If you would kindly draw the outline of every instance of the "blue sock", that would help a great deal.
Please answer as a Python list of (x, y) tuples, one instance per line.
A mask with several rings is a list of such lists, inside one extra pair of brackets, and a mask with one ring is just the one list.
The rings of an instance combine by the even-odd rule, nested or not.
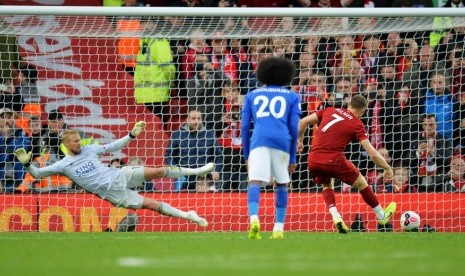
[(250, 183), (248, 187), (248, 193), (247, 191), (248, 199), (248, 206), (249, 216), (254, 215), (258, 215), (259, 202), (260, 196), (260, 184), (256, 183)]
[(279, 223), (284, 223), (285, 221), (286, 212), (288, 203), (288, 189), (287, 185), (278, 184), (275, 189), (276, 193), (275, 197), (276, 215), (276, 222)]

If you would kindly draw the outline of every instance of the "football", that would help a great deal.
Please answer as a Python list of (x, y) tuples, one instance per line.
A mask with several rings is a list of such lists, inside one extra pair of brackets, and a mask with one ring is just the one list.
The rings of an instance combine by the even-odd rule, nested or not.
[(420, 223), (420, 216), (415, 212), (411, 211), (407, 211), (402, 214), (400, 221), (401, 226), (404, 231), (409, 232), (417, 232), (419, 231)]

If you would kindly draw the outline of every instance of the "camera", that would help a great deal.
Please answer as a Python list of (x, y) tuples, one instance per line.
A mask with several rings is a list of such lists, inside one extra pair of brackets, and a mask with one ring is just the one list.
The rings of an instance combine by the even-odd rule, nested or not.
[(194, 71), (197, 72), (203, 71), (205, 67), (205, 64), (203, 63), (198, 62), (194, 63)]
[(240, 112), (240, 107), (236, 105), (232, 106), (230, 111), (231, 113), (231, 119), (232, 121), (236, 121), (240, 120), (241, 115)]
[(6, 91), (8, 87), (6, 87), (8, 86), (4, 84), (0, 84), (0, 91)]
[(337, 92), (334, 95), (334, 107), (335, 107), (339, 108), (344, 107), (344, 101), (345, 93)]

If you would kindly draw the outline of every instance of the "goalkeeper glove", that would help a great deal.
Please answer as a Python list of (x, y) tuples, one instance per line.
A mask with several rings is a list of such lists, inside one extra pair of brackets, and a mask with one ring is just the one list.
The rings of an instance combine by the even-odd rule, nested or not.
[(14, 156), (26, 167), (29, 167), (31, 160), (32, 154), (31, 150), (30, 152), (25, 152), (27, 151), (23, 148), (20, 148), (14, 152)]
[(132, 130), (129, 134), (130, 137), (132, 138), (136, 138), (141, 132), (145, 127), (145, 121), (141, 121), (137, 122)]

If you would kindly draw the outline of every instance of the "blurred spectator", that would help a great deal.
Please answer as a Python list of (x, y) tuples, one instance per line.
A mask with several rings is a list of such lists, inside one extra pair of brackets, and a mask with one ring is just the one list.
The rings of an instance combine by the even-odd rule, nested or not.
[(465, 93), (460, 93), (458, 98), (459, 100), (459, 104), (458, 113), (456, 117), (458, 119), (459, 123), (458, 122), (458, 127), (455, 128), (453, 138), (454, 136), (454, 140), (453, 143), (455, 147), (460, 148), (465, 148)]
[(430, 81), (430, 85), (423, 103), (423, 112), (426, 114), (435, 114), (437, 125), (437, 132), (447, 139), (452, 139), (453, 130), (455, 129), (458, 106), (457, 103), (446, 86), (446, 81), (443, 73), (439, 72), (435, 72), (431, 77)]
[(447, 175), (444, 179), (443, 186), (443, 192), (454, 192), (456, 191), (461, 192), (465, 192), (465, 156), (457, 154), (452, 157), (450, 163), (450, 169)]
[(396, 67), (394, 58), (388, 58), (384, 57), (379, 59), (378, 64), (378, 81), (383, 85), (386, 92), (384, 99), (390, 103), (393, 103), (396, 87)]
[(61, 141), (60, 137), (63, 130), (67, 128), (65, 124), (64, 119), (62, 114), (56, 110), (53, 110), (49, 112), (47, 120), (47, 127), (45, 132), (42, 136), (41, 140), (41, 144), (44, 150), (48, 153), (53, 155), (53, 159), (59, 160), (66, 155), (61, 151), (60, 146)]
[(392, 7), (406, 7), (423, 8), (428, 7), (426, 8), (434, 7), (433, 4), (431, 0), (393, 0), (392, 3)]
[(360, 55), (361, 60), (361, 64), (365, 74), (368, 77), (372, 76), (376, 77), (376, 73), (378, 72), (378, 62), (381, 55), (380, 49), (381, 43), (380, 39), (375, 35), (366, 35), (363, 40), (363, 46), (362, 51)]
[(363, 7), (367, 8), (382, 7), (390, 7), (391, 5), (392, 0), (341, 0), (341, 3), (343, 7), (355, 7), (359, 8)]
[(125, 166), (125, 164), (122, 160), (118, 158), (113, 158), (115, 159), (111, 159), (108, 165), (108, 167), (118, 168), (118, 169), (124, 166)]
[(222, 185), (221, 189), (226, 191), (233, 190), (235, 191), (240, 190), (247, 191), (247, 174), (244, 160), (243, 159), (240, 115), (241, 105), (237, 102), (227, 110), (223, 117), (223, 121), (226, 126), (218, 140), (218, 144), (223, 148)]
[[(307, 52), (302, 52), (299, 57), (298, 68), (297, 66), (298, 72), (298, 77), (297, 82), (296, 84), (301, 87), (301, 86), (308, 85), (311, 77), (312, 76), (315, 69), (316, 62), (313, 53)], [(300, 100), (304, 101), (307, 99), (303, 98)]]
[(416, 61), (416, 58), (418, 54), (418, 44), (412, 39), (405, 39), (403, 44), (402, 46), (397, 48), (397, 54), (393, 57), (396, 57), (397, 68), (396, 69), (397, 76), (396, 79), (398, 80), (402, 80), (403, 78), (403, 73), (411, 68)]
[(42, 124), (40, 118), (36, 116), (31, 116), (29, 122), (28, 131), (27, 133), (31, 140), (31, 144), (32, 158), (33, 159), (40, 156), (41, 152), (42, 144), (41, 145), (42, 136), (45, 134), (46, 130), (42, 128)]
[(216, 192), (217, 190), (217, 188), (215, 186), (215, 184), (211, 176), (201, 177), (200, 176), (197, 178), (196, 187), (196, 192)]
[(399, 50), (404, 50), (401, 48), (405, 48), (401, 45), (405, 43), (398, 32), (392, 32), (388, 33), (385, 40), (386, 46), (385, 44), (386, 54), (387, 56), (396, 58), (401, 56), (403, 55), (399, 53)]
[(411, 139), (416, 140), (417, 139), (416, 135), (420, 132), (420, 123), (419, 105), (412, 105), (411, 100), (410, 89), (408, 85), (404, 84), (397, 92), (395, 97), (393, 115), (394, 134), (393, 137), (394, 144), (393, 157), (395, 162), (402, 161), (402, 155), (404, 151), (409, 149)]
[(400, 193), (413, 192), (417, 192), (417, 187), (410, 182), (410, 170), (406, 167), (399, 166), (395, 166), (393, 169), (393, 175), (392, 184), (390, 188), (391, 190), (388, 192)]
[(252, 70), (249, 56), (246, 48), (242, 44), (242, 40), (237, 38), (231, 38), (229, 45), (230, 49), (230, 53), (235, 62), (238, 73), (238, 81), (239, 87), (242, 95), (247, 93), (247, 81), (249, 73)]
[(215, 70), (223, 72), (224, 76), (226, 77), (236, 84), (239, 82), (239, 78), (238, 63), (236, 63), (228, 48), (228, 41), (226, 38), (222, 37), (223, 33), (218, 32), (213, 34), (212, 33), (213, 37), (211, 41), (211, 47), (212, 51), (211, 55), (208, 55), (209, 61), (213, 66)]
[(198, 54), (195, 58), (195, 76), (187, 82), (188, 102), (187, 102), (189, 109), (195, 109), (202, 113), (200, 114), (205, 114), (204, 121), (206, 128), (217, 131), (217, 130), (221, 129), (222, 107), (223, 100), (222, 102), (221, 92), (224, 84), (232, 82), (224, 76), (223, 72), (215, 69), (214, 65), (210, 62), (206, 56), (202, 54)]
[(5, 193), (12, 193), (21, 182), (25, 172), (25, 168), (13, 155), (14, 151), (24, 147), (28, 152), (30, 149), (30, 140), (26, 133), (22, 129), (16, 128), (15, 118), (16, 114), (14, 111), (8, 108), (1, 108), (0, 111), (0, 186), (2, 186)]
[(433, 49), (428, 45), (423, 45), (420, 50), (419, 57), (419, 61), (413, 63), (412, 67), (406, 70), (403, 75), (403, 83), (408, 83), (411, 90), (412, 105), (416, 105), (420, 103), (425, 95), (428, 87), (428, 80), (430, 80), (433, 72), (435, 71), (435, 57), (436, 55)]
[(342, 4), (342, 3), (346, 1), (334, 0), (315, 0), (311, 1), (310, 7), (315, 8), (338, 8), (343, 7)]
[(334, 75), (337, 77), (343, 75), (344, 68), (347, 68), (349, 65), (350, 60), (351, 60), (357, 56), (357, 51), (355, 48), (355, 43), (354, 38), (350, 35), (345, 35), (337, 37), (337, 50), (335, 56), (335, 60), (334, 64), (335, 66), (334, 71)]
[[(225, 18), (223, 17), (217, 29), (222, 30), (229, 32), (244, 31), (244, 30), (249, 28), (249, 26), (248, 22), (246, 18), (230, 17)], [(211, 5), (214, 7), (223, 8), (227, 8), (238, 7), (238, 2), (241, 0), (213, 0)]]
[(20, 68), (19, 73), (19, 85), (17, 88), (17, 92), (21, 95), (24, 105), (22, 111), (27, 114), (39, 116), (41, 115), (40, 97), (37, 88), (37, 83), (38, 72), (36, 68), (30, 65), (27, 65)]
[(295, 45), (295, 40), (293, 37), (285, 36), (280, 36), (284, 34), (284, 32), (283, 32), (279, 32), (278, 34), (270, 38), (269, 41), (270, 42), (269, 47), (272, 51), (274, 57), (282, 57), (290, 60), (293, 61), (296, 56)]
[(346, 65), (343, 69), (342, 74), (345, 78), (348, 78), (351, 84), (351, 94), (354, 95), (361, 93), (363, 88), (363, 83), (365, 80), (364, 74), (360, 64), (359, 60), (355, 59), (351, 59), (347, 62), (347, 67)]
[(351, 89), (352, 89), (351, 85), (350, 80), (342, 77), (337, 79), (336, 80), (333, 92), (329, 94), (328, 100), (328, 104), (331, 106), (336, 107), (346, 107), (349, 101), (352, 94)]
[[(118, 63), (121, 64), (126, 72), (133, 76), (134, 74), (134, 69), (136, 66), (136, 58), (139, 51), (139, 46), (140, 34), (143, 29), (140, 18), (138, 17), (123, 16), (117, 18), (117, 24), (116, 28), (119, 36), (117, 47)], [(143, 7), (144, 5), (141, 1), (135, 0), (124, 0), (123, 7)]]
[(16, 92), (14, 85), (11, 79), (7, 79), (2, 83), (0, 83), (0, 108), (7, 108), (12, 110), (16, 112), (17, 113), (21, 113), (23, 106), (23, 100), (20, 94)]
[(193, 29), (190, 35), (188, 48), (185, 54), (182, 58), (182, 68), (183, 78), (187, 80), (192, 79), (195, 74), (195, 67), (196, 55), (200, 54), (207, 55), (211, 53), (211, 49), (209, 45), (205, 41), (204, 36), (205, 36), (204, 32), (200, 29)]
[(449, 53), (445, 68), (447, 68), (447, 77), (450, 77), (451, 83), (450, 88), (451, 86), (451, 91), (454, 95), (458, 97), (465, 92), (465, 55), (464, 44), (457, 44), (457, 46)]
[(290, 7), (292, 0), (238, 0), (238, 4), (242, 7)]
[[(23, 193), (34, 192), (64, 192), (72, 188), (72, 181), (64, 175), (54, 175), (46, 177), (39, 179), (34, 178), (29, 172), (27, 172), (22, 182), (16, 190)], [(40, 156), (36, 157), (32, 162), (32, 164), (39, 168), (44, 168), (42, 167), (48, 166), (58, 161), (59, 160), (54, 159), (55, 157), (47, 152), (43, 152)]]
[[(259, 54), (263, 52), (261, 51), (268, 48), (268, 41), (267, 39), (259, 38), (250, 38), (247, 44), (248, 52), (248, 53), (250, 57), (250, 61), (252, 66), (252, 69), (255, 70), (259, 62), (258, 61)], [(271, 52), (270, 51), (270, 56), (272, 56)]]
[(260, 61), (273, 56), (272, 51), (268, 48), (262, 48), (259, 52), (254, 55), (255, 57), (254, 61), (258, 63), (252, 65), (252, 69), (249, 73), (246, 84), (246, 88), (247, 88), (246, 92), (262, 86), (262, 85), (258, 80), (256, 74), (257, 66)]
[(403, 158), (405, 160), (411, 160), (411, 168), (420, 177), (419, 182), (419, 191), (438, 191), (438, 188), (434, 182), (434, 176), (444, 174), (447, 170), (447, 166), (446, 162), (452, 155), (452, 144), (450, 139), (447, 139), (437, 131), (437, 127), (436, 116), (433, 114), (428, 114), (423, 117), (421, 127), (422, 129), (418, 136), (410, 141), (410, 146), (405, 150)]
[[(394, 110), (392, 105), (392, 101), (387, 100), (385, 88), (383, 84), (378, 84), (375, 90), (365, 91), (368, 102), (368, 110), (362, 118), (367, 128), (367, 132), (369, 135), (369, 139), (374, 148), (384, 147), (390, 151), (392, 151), (394, 147), (393, 142), (393, 130), (394, 126), (393, 121), (394, 119), (393, 114)], [(370, 87), (373, 85), (367, 85)]]
[[(197, 167), (201, 164), (206, 164), (213, 161), (216, 164), (215, 171), (211, 173), (213, 181), (218, 181), (222, 163), (222, 153), (213, 130), (209, 130), (204, 127), (202, 118), (202, 114), (199, 110), (192, 109), (189, 112), (186, 124), (179, 130), (173, 132), (168, 146), (165, 153), (165, 161), (169, 166)], [(183, 179), (179, 179), (182, 183), (177, 184), (184, 189), (192, 190), (196, 189), (197, 176), (190, 176)], [(179, 189), (175, 186), (175, 190)]]
[(203, 7), (210, 6), (205, 2), (210, 2), (212, 1), (200, 0), (171, 0), (173, 1), (168, 1), (170, 2), (170, 6), (181, 7)]
[[(175, 67), (173, 63), (173, 58), (169, 41), (165, 38), (156, 36), (152, 37), (145, 37), (140, 40), (140, 44), (139, 51), (137, 55), (137, 67), (135, 68), (134, 81), (135, 90), (134, 95), (136, 103), (145, 105), (149, 110), (160, 118), (164, 125), (168, 122), (169, 111), (166, 110), (170, 99), (170, 93), (173, 82), (175, 78)], [(155, 25), (151, 20), (144, 23), (144, 28), (146, 32), (151, 32)]]
[(42, 108), (40, 104), (40, 97), (37, 88), (37, 83), (38, 72), (36, 68), (30, 65), (20, 67), (18, 78), (19, 80), (19, 86), (16, 87), (16, 93), (21, 95), (24, 104), (20, 115), (17, 121), (17, 125), (21, 128), (28, 132), (29, 120), (31, 116), (36, 116), (40, 117), (42, 113)]

